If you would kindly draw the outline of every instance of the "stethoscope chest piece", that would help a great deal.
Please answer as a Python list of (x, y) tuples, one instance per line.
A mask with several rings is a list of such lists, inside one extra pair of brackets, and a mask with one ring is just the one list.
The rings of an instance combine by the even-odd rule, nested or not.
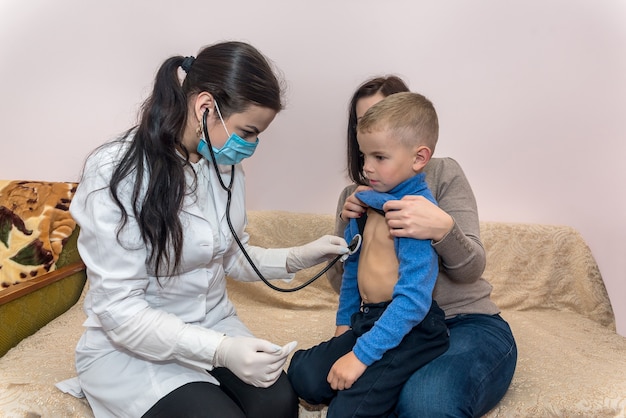
[(341, 261), (345, 261), (345, 260), (349, 255), (353, 255), (355, 253), (359, 250), (362, 243), (362, 238), (361, 234), (356, 234), (352, 239), (348, 246), (348, 254), (344, 255), (344, 257), (342, 257)]

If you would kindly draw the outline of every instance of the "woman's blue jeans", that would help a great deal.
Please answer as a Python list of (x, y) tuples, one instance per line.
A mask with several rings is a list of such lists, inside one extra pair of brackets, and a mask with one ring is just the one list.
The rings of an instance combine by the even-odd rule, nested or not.
[(403, 387), (395, 412), (399, 418), (480, 417), (496, 406), (508, 389), (513, 376), (517, 360), (517, 348), (509, 325), (499, 315), (463, 314), (445, 321), (450, 331), (449, 349), (444, 353), (415, 372)]

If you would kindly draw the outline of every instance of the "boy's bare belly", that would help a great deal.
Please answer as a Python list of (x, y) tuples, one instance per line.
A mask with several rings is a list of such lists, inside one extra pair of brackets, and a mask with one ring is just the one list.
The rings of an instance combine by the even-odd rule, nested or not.
[(398, 271), (399, 265), (395, 251), (393, 238), (389, 233), (389, 229), (382, 215), (370, 209), (367, 213), (367, 222), (363, 234), (363, 241), (361, 249), (357, 275), (360, 294), (364, 303), (377, 303), (391, 300), (394, 287), (398, 279)]

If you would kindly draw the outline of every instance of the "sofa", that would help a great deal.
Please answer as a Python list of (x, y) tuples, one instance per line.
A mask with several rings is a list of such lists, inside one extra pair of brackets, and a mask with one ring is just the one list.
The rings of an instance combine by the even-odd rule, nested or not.
[[(568, 226), (487, 222), (481, 222), (481, 235), (487, 254), (487, 265), (484, 275), (493, 285), (493, 299), (502, 308), (502, 316), (510, 323), (518, 344), (518, 365), (511, 385), (503, 400), (485, 417), (626, 417), (626, 339), (616, 333), (614, 314), (598, 268), (592, 254), (578, 232)], [(79, 292), (80, 298), (70, 308), (18, 343), (0, 358), (0, 417), (93, 417), (86, 399), (77, 399), (58, 390), (54, 384), (75, 375), (73, 361), (75, 345), (82, 332), (82, 302), (87, 286), (81, 278), (62, 291), (68, 293)], [(279, 293), (260, 283), (241, 283), (228, 279), (228, 292), (236, 307), (239, 315), (256, 335), (280, 344), (296, 340), (299, 348), (309, 347), (332, 336), (334, 329), (334, 315), (338, 298), (324, 276), (303, 290), (292, 293)], [(252, 244), (268, 247), (282, 247), (302, 244), (333, 231), (334, 219), (332, 214), (312, 214), (275, 211), (250, 211), (248, 230)], [(62, 295), (36, 297), (34, 303), (24, 298), (47, 290), (45, 286), (11, 300), (20, 303), (30, 318), (37, 317), (52, 297), (66, 297)], [(301, 403), (300, 416), (306, 418), (326, 417), (325, 408)], [(305, 281), (324, 266), (320, 265), (300, 272), (290, 287)], [(75, 250), (75, 242), (67, 238), (62, 252)], [(2, 289), (0, 293), (0, 310), (3, 306)], [(62, 283), (72, 278), (62, 278), (55, 283)], [(79, 233), (76, 227), (69, 236)]]

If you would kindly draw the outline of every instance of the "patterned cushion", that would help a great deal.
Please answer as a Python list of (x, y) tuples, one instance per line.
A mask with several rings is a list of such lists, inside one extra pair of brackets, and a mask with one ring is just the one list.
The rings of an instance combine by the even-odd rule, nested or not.
[(20, 283), (54, 270), (65, 243), (77, 225), (69, 213), (69, 205), (76, 188), (76, 183), (19, 181), (0, 181), (0, 290), (15, 284)]

